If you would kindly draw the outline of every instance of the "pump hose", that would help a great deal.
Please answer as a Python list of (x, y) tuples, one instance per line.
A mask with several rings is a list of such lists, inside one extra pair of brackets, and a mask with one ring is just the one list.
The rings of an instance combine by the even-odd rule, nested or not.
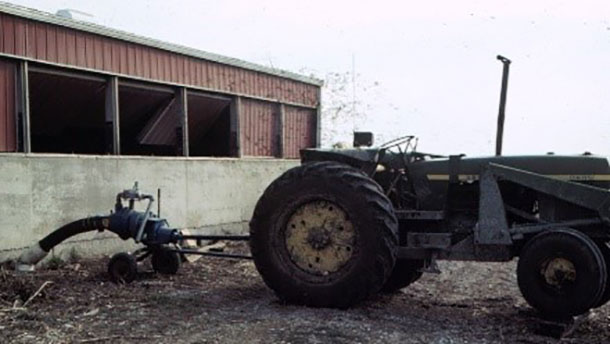
[[(38, 242), (41, 249), (48, 252), (54, 247), (70, 237), (86, 232), (94, 230), (103, 229), (104, 227), (108, 227), (108, 216), (93, 216), (74, 221), (63, 226), (52, 232)], [(106, 226), (102, 226), (105, 219), (106, 221)]]
[(17, 261), (16, 270), (23, 271), (34, 271), (34, 265), (44, 258), (52, 248), (71, 237), (89, 231), (107, 229), (109, 222), (109, 216), (93, 216), (71, 222), (57, 229), (49, 234), (37, 243), (38, 244), (33, 245), (22, 253)]

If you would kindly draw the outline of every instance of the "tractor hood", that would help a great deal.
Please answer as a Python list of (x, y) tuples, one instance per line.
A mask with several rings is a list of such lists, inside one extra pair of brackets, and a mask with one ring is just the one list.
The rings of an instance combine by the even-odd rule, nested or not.
[(302, 163), (317, 161), (337, 161), (358, 168), (362, 169), (368, 172), (375, 169), (378, 162), (384, 154), (384, 151), (377, 148), (368, 148), (366, 149), (304, 149), (300, 151), (301, 159)]
[(452, 168), (449, 159), (434, 159), (415, 163), (410, 166), (411, 173), (418, 175), (424, 175), (430, 180), (449, 180), (449, 173), (457, 173), (459, 181), (468, 181), (477, 180), (482, 168), (491, 163), (503, 165), (571, 181), (583, 181), (600, 182), (607, 185), (610, 181), (610, 167), (606, 158), (592, 155), (534, 155), (530, 156), (501, 156), (479, 157), (461, 157)]

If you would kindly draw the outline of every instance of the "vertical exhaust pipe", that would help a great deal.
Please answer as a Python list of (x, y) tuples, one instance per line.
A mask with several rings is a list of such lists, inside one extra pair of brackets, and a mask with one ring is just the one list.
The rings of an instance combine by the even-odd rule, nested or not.
[(500, 156), (502, 152), (503, 133), (505, 117), (505, 111), (507, 91), (509, 71), (511, 60), (498, 54), (497, 59), (503, 63), (503, 69), (501, 91), (499, 111), (498, 118), (497, 126), (496, 145), (496, 156)]

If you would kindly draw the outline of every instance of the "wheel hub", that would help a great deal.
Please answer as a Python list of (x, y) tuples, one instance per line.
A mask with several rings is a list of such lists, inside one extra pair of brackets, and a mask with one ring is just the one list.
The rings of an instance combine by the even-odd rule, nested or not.
[(576, 270), (574, 264), (570, 261), (564, 258), (554, 258), (542, 267), (541, 273), (544, 277), (547, 284), (557, 287), (561, 287), (569, 283), (573, 283), (576, 279)]
[(333, 202), (318, 200), (301, 205), (292, 215), (287, 222), (285, 234), (285, 244), (291, 260), (300, 268), (307, 272), (324, 275), (338, 271), (349, 261), (353, 254), (353, 249), (356, 238), (354, 227), (345, 212)]
[(331, 237), (329, 231), (322, 228), (312, 228), (309, 232), (307, 239), (307, 243), (313, 248), (317, 250), (322, 250), (331, 244)]

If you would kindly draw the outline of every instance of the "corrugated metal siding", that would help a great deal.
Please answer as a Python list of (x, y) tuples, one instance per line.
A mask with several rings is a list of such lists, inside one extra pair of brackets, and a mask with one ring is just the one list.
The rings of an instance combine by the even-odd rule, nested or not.
[(318, 101), (317, 96), (318, 86), (304, 83), (268, 74), (191, 57), (95, 34), (12, 16), (4, 13), (0, 13), (0, 51), (7, 54), (17, 55), (50, 62), (123, 74), (158, 81), (172, 82), (222, 91), (233, 92), (309, 106), (317, 106)]
[(315, 147), (316, 131), (317, 125), (316, 121), (317, 115), (315, 110), (305, 109), (287, 106), (285, 107), (284, 128), (284, 154), (286, 158), (299, 158), (299, 150), (305, 148)]
[(12, 152), (16, 151), (16, 138), (15, 115), (15, 72), (16, 74), (15, 64), (4, 60), (0, 60), (0, 151), (5, 152)]
[(244, 99), (241, 103), (240, 116), (242, 155), (247, 156), (263, 156), (272, 157), (277, 155), (278, 151), (278, 113), (279, 115), (277, 104), (263, 102), (259, 101)]

